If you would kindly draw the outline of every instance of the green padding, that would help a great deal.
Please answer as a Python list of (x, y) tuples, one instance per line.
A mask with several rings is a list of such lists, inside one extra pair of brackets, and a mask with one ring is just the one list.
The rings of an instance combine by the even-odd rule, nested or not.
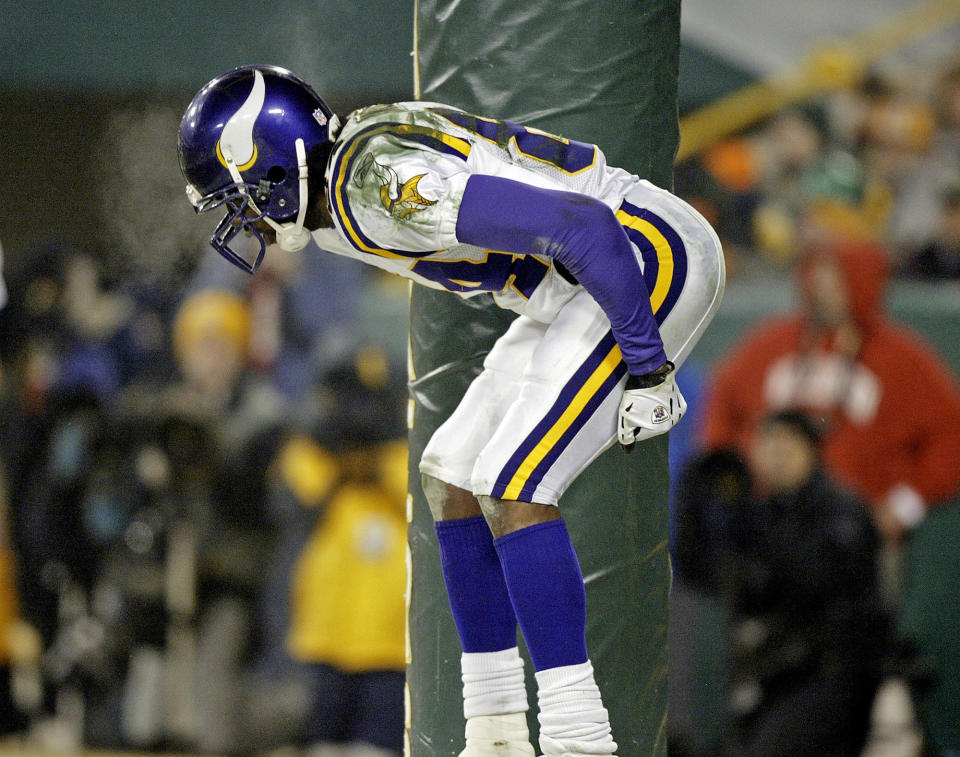
[(413, 520), (408, 531), (412, 561), (411, 605), (408, 619), (412, 657), (407, 669), (412, 721), (408, 731), (411, 757), (446, 757), (457, 754), (463, 743), (462, 689), (460, 679), (460, 647), (449, 609), (441, 574), (438, 549), (431, 516), (419, 485), (417, 463), (430, 436), (455, 407), (469, 383), (479, 371), (486, 352), (512, 319), (512, 315), (495, 307), (486, 295), (461, 302), (455, 296), (415, 286), (411, 295), (410, 324), (412, 363), (415, 379), (411, 385), (415, 406), (414, 424), (410, 437), (410, 490), (413, 496)]
[(960, 542), (960, 502), (956, 502), (935, 511), (912, 533), (908, 546), (905, 576), (905, 595), (900, 618), (900, 630), (907, 637), (915, 640), (926, 663), (931, 667), (936, 679), (935, 684), (919, 698), (917, 703), (918, 715), (937, 750), (952, 751), (960, 750), (960, 603), (957, 592), (960, 581), (960, 563), (957, 559), (957, 546)]
[[(586, 0), (557, 3), (552, 0), (419, 0), (421, 99), (447, 103), (487, 116), (510, 119), (602, 146), (610, 164), (623, 167), (668, 187), (678, 135), (676, 107), (679, 42), (679, 2)], [(615, 447), (599, 458), (562, 499), (561, 508), (572, 533), (587, 583), (589, 616), (588, 643), (622, 757), (665, 755), (667, 593), (669, 584), (667, 544), (667, 443), (662, 438), (640, 446), (630, 457)], [(410, 624), (412, 659), (407, 672), (411, 695), (410, 747), (412, 755), (452, 755), (463, 742), (459, 671), (459, 647), (444, 596), (433, 529), (413, 462), (414, 509), (411, 536), (413, 568)], [(411, 331), (416, 405), (411, 458), (415, 462), (433, 430), (450, 413), (478, 368), (483, 356), (510, 318), (484, 299), (466, 303), (446, 294), (415, 288), (411, 303)], [(536, 704), (532, 676), (528, 676), (531, 704)]]
[(677, 91), (680, 1), (637, 0), (629, 4), (618, 0), (529, 0), (520, 4), (514, 0), (420, 0), (419, 5), (419, 62), (422, 100), (435, 100), (477, 111), (484, 115), (514, 120), (601, 145), (610, 164), (624, 167), (665, 187), (671, 184), (672, 161), (678, 144)]

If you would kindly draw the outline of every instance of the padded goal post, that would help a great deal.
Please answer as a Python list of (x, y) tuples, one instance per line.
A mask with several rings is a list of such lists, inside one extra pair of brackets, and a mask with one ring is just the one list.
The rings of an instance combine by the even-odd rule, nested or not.
[[(451, 104), (485, 116), (503, 118), (601, 146), (609, 162), (669, 188), (671, 168), (678, 141), (677, 82), (680, 7), (678, 0), (640, 0), (626, 5), (618, 0), (525, 0), (417, 0), (415, 21), (417, 93), (421, 99)], [(579, 555), (587, 587), (589, 648), (622, 757), (666, 755), (667, 659), (667, 605), (670, 578), (667, 513), (669, 478), (666, 437), (641, 444), (630, 456), (616, 446), (597, 459), (564, 496), (560, 504)], [(409, 632), (407, 745), (411, 757), (451, 757), (463, 744), (463, 722), (458, 641), (447, 604), (431, 517), (420, 487), (417, 460), (431, 434), (453, 410), (491, 346), (513, 318), (484, 296), (465, 301), (453, 295), (413, 286), (410, 313), (410, 363), (413, 404), (411, 443), (411, 577)], [(537, 736), (535, 687), (529, 660), (527, 664), (531, 734)]]

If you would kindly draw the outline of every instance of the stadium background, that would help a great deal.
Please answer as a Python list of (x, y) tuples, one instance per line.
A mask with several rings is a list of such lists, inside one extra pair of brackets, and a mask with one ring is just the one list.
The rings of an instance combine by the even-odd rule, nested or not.
[[(214, 5), (205, 13), (193, 3), (173, 3), (154, 9), (103, 0), (88, 0), (74, 10), (53, 2), (1, 2), (0, 56), (0, 137), (4, 146), (5, 182), (11, 201), (0, 204), (0, 222), (7, 274), (29, 264), (26, 249), (40, 240), (65, 236), (80, 245), (109, 248), (132, 266), (133, 251), (117, 253), (116, 200), (130, 184), (117, 186), (118, 150), (107, 128), (122, 113), (144, 113), (150, 108), (169, 120), (144, 135), (139, 157), (149, 169), (150, 202), (137, 207), (143, 230), (165, 224), (183, 230), (167, 247), (144, 249), (142, 267), (165, 269), (175, 264), (180, 241), (206, 232), (206, 224), (182, 208), (181, 198), (165, 192), (180, 177), (161, 156), (170, 143), (169, 119), (213, 72), (251, 61), (271, 61), (302, 73), (340, 113), (362, 103), (410, 98), (413, 94), (413, 4), (367, 1), (330, 3), (278, 2), (267, 5), (249, 0)], [(926, 4), (903, 0), (844, 3), (840, 10), (816, 3), (765, 5), (763, 13), (751, 13), (752, 3), (744, 3), (737, 13), (718, 17), (707, 0), (683, 3), (678, 93), (680, 115), (688, 115), (728, 93), (788, 70), (798, 70), (818, 42), (854, 36), (882, 24), (898, 25), (899, 15)], [(960, 361), (960, 334), (950, 313), (950, 295), (897, 286), (892, 294), (891, 309), (916, 324), (957, 365)], [(774, 287), (743, 284), (750, 292), (740, 296), (735, 279), (710, 339), (699, 347), (698, 355), (711, 362), (749, 322), (772, 310), (785, 309), (791, 304)], [(925, 22), (899, 46), (894, 40), (880, 60), (902, 54), (915, 62), (943, 60), (955, 39), (950, 20), (956, 4), (940, 2), (941, 15)], [(757, 26), (747, 45), (737, 34), (747, 18)]]
[[(73, 7), (49, 2), (2, 2), (0, 34), (0, 137), (4, 146), (6, 202), (0, 203), (0, 234), (8, 280), (29, 267), (34, 246), (56, 239), (101, 251), (113, 275), (140, 275), (170, 289), (184, 284), (189, 272), (188, 256), (199, 252), (184, 240), (205, 238), (210, 229), (182, 203), (179, 174), (168, 159), (176, 120), (189, 96), (214, 72), (251, 61), (274, 62), (300, 72), (340, 113), (363, 103), (411, 98), (415, 64), (410, 54), (414, 11), (409, 4), (361, 0), (352, 2), (170, 3), (155, 7), (92, 0)], [(787, 71), (812, 71), (809, 52), (826, 39), (850, 38), (890, 24), (903, 31), (905, 14), (925, 4), (893, 0), (847, 3), (824, 12), (818, 3), (762, 4), (764, 13), (751, 13), (751, 2), (721, 20), (708, 0), (684, 3), (679, 85), (679, 112), (684, 118), (736, 91)], [(717, 321), (693, 357), (706, 370), (751, 323), (792, 305), (792, 286), (788, 272), (762, 265), (732, 278)], [(960, 291), (955, 286), (896, 281), (889, 297), (890, 312), (916, 328), (942, 352), (955, 371), (960, 372)], [(956, 42), (957, 3), (933, 3), (940, 13), (873, 50), (879, 60), (907, 59), (912, 64), (941, 60)], [(405, 360), (407, 292), (390, 290), (365, 299), (362, 311), (369, 336)], [(760, 97), (758, 117), (774, 108)], [(725, 136), (722, 122), (712, 137)], [(804, 19), (799, 26), (787, 6)], [(143, 131), (131, 135), (131, 122)]]

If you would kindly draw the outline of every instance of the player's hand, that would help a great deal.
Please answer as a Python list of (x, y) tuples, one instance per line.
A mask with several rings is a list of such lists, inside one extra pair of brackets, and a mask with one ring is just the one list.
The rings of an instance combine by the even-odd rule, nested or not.
[(619, 408), (618, 435), (619, 442), (627, 452), (632, 451), (634, 444), (666, 432), (680, 421), (686, 410), (687, 404), (675, 382), (675, 370), (672, 364), (668, 362), (666, 371), (653, 373), (642, 376), (629, 376)]

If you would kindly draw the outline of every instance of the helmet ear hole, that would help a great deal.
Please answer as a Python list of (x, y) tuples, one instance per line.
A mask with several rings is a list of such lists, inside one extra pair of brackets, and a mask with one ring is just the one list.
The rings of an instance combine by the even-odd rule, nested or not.
[(279, 165), (274, 165), (266, 172), (266, 177), (271, 183), (275, 184), (282, 183), (286, 177), (287, 173), (283, 167)]

